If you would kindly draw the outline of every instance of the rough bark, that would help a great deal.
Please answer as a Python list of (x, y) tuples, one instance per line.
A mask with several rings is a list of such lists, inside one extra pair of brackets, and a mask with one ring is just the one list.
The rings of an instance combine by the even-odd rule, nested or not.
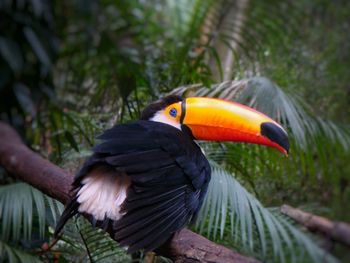
[(315, 232), (319, 232), (330, 238), (335, 241), (343, 244), (350, 247), (350, 225), (344, 222), (340, 222), (332, 221), (324, 217), (318, 216), (292, 207), (288, 205), (283, 205), (281, 208), (281, 212), (304, 226), (309, 230)]
[(46, 160), (39, 155), (30, 150), (27, 146), (23, 144), (21, 139), (15, 131), (10, 126), (0, 122), (0, 165), (4, 167), (9, 173), (14, 175), (17, 178), (25, 182), (30, 184), (41, 191), (55, 199), (56, 199), (65, 204), (69, 198), (69, 192), (73, 177), (57, 166)]
[(255, 259), (246, 257), (239, 254), (220, 245), (214, 243), (208, 240), (202, 236), (191, 231), (187, 229), (183, 229), (176, 234), (174, 236), (167, 244), (163, 245), (162, 250), (162, 254), (167, 257), (171, 258), (176, 263), (186, 262), (195, 263), (205, 262), (228, 263), (232, 262), (239, 263), (255, 263), (260, 262)]
[[(73, 176), (54, 164), (46, 160), (23, 144), (20, 138), (13, 128), (4, 123), (0, 122), (0, 165), (6, 169), (10, 174), (23, 181), (30, 184), (53, 198), (65, 203), (69, 200), (69, 192)], [(197, 234), (187, 229), (183, 229), (176, 234), (164, 245), (157, 251), (161, 255), (168, 257), (177, 263), (182, 262), (189, 262), (248, 263), (255, 263), (260, 262), (255, 259), (243, 256), (223, 246), (216, 244)]]

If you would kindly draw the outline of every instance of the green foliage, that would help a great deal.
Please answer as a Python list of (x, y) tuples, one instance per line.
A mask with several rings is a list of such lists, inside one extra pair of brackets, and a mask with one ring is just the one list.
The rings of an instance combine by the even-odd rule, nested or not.
[(28, 250), (28, 246), (31, 247), (35, 240), (42, 240), (46, 232), (49, 224), (55, 225), (57, 220), (63, 209), (61, 204), (45, 195), (36, 189), (24, 183), (14, 183), (0, 186), (0, 220), (1, 224), (0, 243), (0, 257), (7, 262), (13, 263), (20, 262), (42, 262), (29, 251), (24, 251), (21, 245), (26, 244)]
[(93, 228), (90, 223), (85, 220), (79, 220), (77, 224), (78, 230), (85, 245), (88, 250), (88, 256), (91, 262), (123, 262), (130, 261), (130, 256), (125, 254), (125, 250), (119, 247), (117, 243), (113, 240), (103, 231), (99, 229)]
[[(10, 122), (19, 130), (33, 148), (67, 169), (75, 171), (94, 143), (94, 136), (104, 129), (116, 123), (137, 119), (143, 107), (153, 100), (170, 92), (190, 95), (218, 97), (240, 102), (254, 107), (281, 122), (291, 135), (291, 154), (287, 159), (270, 150), (249, 145), (225, 144), (202, 144), (209, 158), (216, 162), (211, 186), (198, 227), (209, 237), (266, 261), (321, 261), (323, 253), (312, 240), (278, 213), (264, 208), (261, 203), (267, 206), (279, 206), (284, 202), (296, 205), (317, 203), (315, 212), (323, 212), (325, 206), (331, 218), (350, 220), (347, 207), (350, 196), (349, 183), (349, 112), (349, 54), (348, 14), (350, 7), (348, 2), (319, 0), (313, 2), (301, 0), (297, 1), (258, 0), (244, 1), (225, 0), (165, 1), (59, 1), (50, 3), (40, 1), (5, 1), (0, 6), (0, 119)], [(27, 254), (40, 246), (32, 241), (40, 235), (47, 241), (52, 242), (52, 227), (59, 205), (31, 187), (0, 177), (0, 217), (1, 233), (0, 254), (13, 261), (28, 262), (34, 258)], [(58, 256), (61, 261), (105, 261), (130, 260), (119, 247), (99, 230), (91, 228), (82, 220), (69, 224), (65, 233), (51, 250), (41, 254), (41, 259), (49, 261)], [(214, 81), (223, 78), (228, 70), (234, 80), (213, 85)], [(30, 249), (24, 249), (23, 240), (30, 243)], [(248, 3), (244, 9), (239, 8), (242, 2)], [(226, 57), (233, 57), (227, 65)], [(57, 38), (60, 42), (58, 55)]]
[[(201, 85), (185, 86), (177, 88), (172, 92), (185, 96), (205, 96), (222, 98), (242, 103), (255, 108), (280, 122), (288, 129), (292, 145), (290, 159), (286, 160), (279, 158), (273, 153), (260, 149), (256, 152), (254, 147), (237, 146), (227, 145), (233, 150), (224, 152), (226, 154), (236, 154), (240, 158), (231, 161), (236, 168), (239, 164), (245, 170), (242, 174), (269, 174), (274, 173), (276, 177), (280, 176), (282, 166), (285, 174), (295, 175), (295, 170), (302, 168), (304, 174), (311, 175), (315, 178), (321, 171), (325, 180), (332, 180), (335, 182), (339, 182), (343, 176), (343, 172), (336, 170), (329, 170), (331, 162), (337, 161), (328, 153), (335, 151), (340, 154), (348, 152), (350, 144), (350, 134), (347, 126), (338, 125), (333, 122), (313, 115), (312, 112), (308, 113), (308, 107), (301, 98), (284, 91), (268, 79), (260, 77), (256, 77), (238, 81), (229, 81), (213, 85), (209, 88)], [(255, 166), (252, 165), (250, 160), (254, 160), (257, 155), (262, 156), (256, 162)], [(266, 160), (276, 160), (276, 162), (266, 163)], [(255, 168), (251, 170), (250, 166)]]
[[(16, 183), (0, 186), (0, 208), (1, 232), (1, 240), (7, 240), (18, 241), (21, 239), (29, 240), (32, 236), (33, 231), (33, 227), (37, 227), (36, 232), (43, 238), (46, 226), (46, 220), (50, 220), (53, 225), (54, 225), (59, 216), (62, 211), (62, 206), (55, 200), (48, 197), (38, 190), (24, 183)], [(36, 219), (35, 222), (38, 225), (34, 225), (34, 218)]]
[(130, 255), (126, 255), (125, 249), (119, 247), (117, 243), (109, 237), (109, 235), (100, 229), (92, 227), (90, 223), (85, 219), (79, 216), (73, 224), (69, 224), (64, 235), (56, 246), (60, 250), (62, 254), (61, 256), (70, 262), (80, 261), (89, 262), (132, 262)]
[(318, 136), (328, 139), (330, 145), (340, 144), (346, 151), (350, 145), (350, 134), (346, 126), (337, 125), (331, 121), (320, 118), (315, 116), (311, 113), (307, 113), (310, 107), (306, 105), (305, 101), (299, 96), (284, 91), (270, 80), (264, 77), (254, 77), (248, 79), (237, 81), (229, 81), (213, 85), (209, 88), (202, 85), (185, 86), (177, 88), (172, 92), (185, 96), (203, 96), (214, 97), (239, 102), (254, 108), (266, 114), (281, 123), (290, 130), (291, 134), (297, 145), (305, 151), (309, 149), (313, 144), (317, 144), (317, 140)]
[(43, 1), (2, 1), (0, 4), (0, 15), (1, 19), (0, 30), (0, 111), (2, 114), (2, 118), (23, 129), (25, 122), (25, 117), (35, 117), (39, 106), (49, 98), (53, 99), (52, 72), (52, 68), (55, 61), (58, 46), (58, 42), (52, 31), (53, 27), (53, 21), (52, 12), (50, 4)]
[(326, 259), (327, 262), (338, 262), (332, 256), (323, 251), (306, 235), (280, 215), (278, 215), (263, 207), (259, 201), (254, 197), (236, 180), (232, 174), (225, 170), (215, 162), (211, 162), (212, 170), (212, 177), (206, 197), (196, 226), (201, 232), (205, 232), (207, 236), (212, 237), (216, 240), (222, 239), (229, 234), (232, 237), (226, 242), (233, 247), (239, 248), (249, 254), (255, 255), (264, 261), (285, 262), (320, 262)]
[(41, 262), (38, 258), (28, 253), (27, 253), (20, 249), (17, 249), (12, 246), (7, 244), (1, 240), (0, 241), (0, 257), (3, 262), (16, 263), (36, 263)]
[(349, 94), (344, 88), (349, 81), (349, 74), (343, 74), (349, 67), (350, 60), (349, 35), (345, 33), (349, 24), (348, 16), (350, 8), (349, 1), (338, 0), (330, 2), (326, 0), (306, 1), (283, 1), (269, 0), (265, 1), (253, 0), (247, 10), (247, 20), (242, 34), (241, 45), (245, 46), (244, 52), (240, 52), (236, 65), (242, 77), (249, 77), (256, 75), (267, 76), (275, 82), (292, 93), (307, 99), (311, 110), (317, 115), (344, 122), (349, 122), (349, 110), (347, 106), (349, 102)]

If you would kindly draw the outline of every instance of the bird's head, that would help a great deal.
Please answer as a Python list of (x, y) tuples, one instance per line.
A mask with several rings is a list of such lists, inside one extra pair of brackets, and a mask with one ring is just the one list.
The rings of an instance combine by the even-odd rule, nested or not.
[(165, 123), (173, 126), (181, 130), (185, 124), (191, 131), (193, 136), (196, 140), (241, 142), (257, 144), (273, 147), (288, 156), (289, 146), (288, 136), (282, 126), (264, 114), (246, 106), (236, 103), (219, 99), (200, 97), (191, 97), (183, 99), (178, 96), (168, 96), (150, 105), (143, 111), (141, 119), (155, 121)]

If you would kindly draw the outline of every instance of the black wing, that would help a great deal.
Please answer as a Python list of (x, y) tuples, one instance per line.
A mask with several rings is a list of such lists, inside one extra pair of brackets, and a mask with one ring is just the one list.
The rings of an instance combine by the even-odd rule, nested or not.
[(118, 241), (121, 245), (128, 246), (128, 251), (132, 252), (141, 249), (148, 251), (155, 249), (163, 243), (175, 232), (183, 227), (195, 218), (202, 202), (210, 179), (210, 167), (200, 149), (193, 141), (189, 133), (183, 132), (171, 126), (161, 123), (145, 121), (139, 121), (134, 123), (115, 126), (102, 134), (98, 138), (105, 141), (93, 148), (94, 153), (77, 175), (74, 182), (76, 188), (80, 188), (80, 182), (89, 171), (98, 165), (108, 165), (120, 172), (126, 173), (130, 177), (132, 182), (128, 190), (126, 199), (122, 207), (123, 217), (113, 223), (113, 227), (108, 229), (113, 238)]

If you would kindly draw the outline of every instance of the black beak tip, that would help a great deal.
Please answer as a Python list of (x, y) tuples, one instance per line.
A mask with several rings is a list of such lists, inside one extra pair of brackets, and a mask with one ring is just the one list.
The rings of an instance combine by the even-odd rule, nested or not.
[(269, 122), (265, 122), (261, 124), (261, 134), (280, 146), (289, 154), (289, 151), (290, 147), (287, 133), (280, 127), (277, 125), (273, 123)]

